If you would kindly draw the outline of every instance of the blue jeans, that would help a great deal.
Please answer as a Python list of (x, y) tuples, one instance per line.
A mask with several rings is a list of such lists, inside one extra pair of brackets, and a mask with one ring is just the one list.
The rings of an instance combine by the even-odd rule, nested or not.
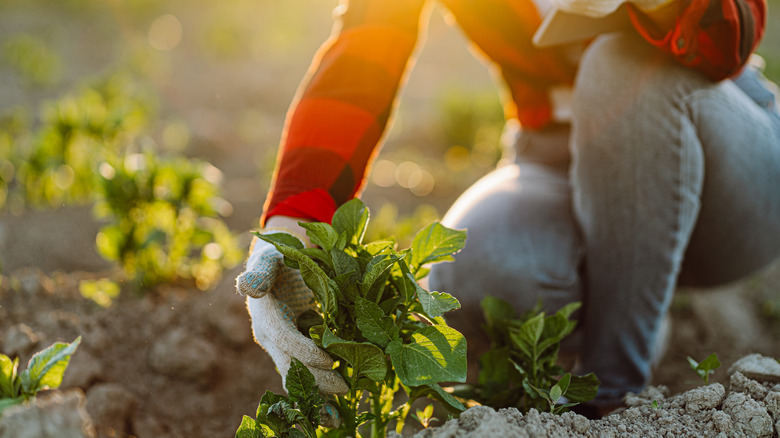
[(458, 199), (443, 220), (449, 226), (468, 229), (467, 245), (454, 262), (435, 266), (430, 277), (431, 289), (448, 291), (461, 300), (463, 308), (449, 319), (474, 343), (473, 354), (481, 348), (479, 302), (486, 293), (509, 300), (520, 312), (531, 307), (541, 298), (546, 311), (553, 312), (569, 301), (583, 301), (579, 327), (580, 372), (595, 372), (602, 382), (595, 404), (618, 403), (626, 392), (640, 392), (649, 381), (651, 353), (677, 284), (712, 287), (740, 279), (780, 257), (780, 122), (771, 93), (765, 94), (753, 69), (736, 79), (713, 83), (694, 71), (681, 67), (637, 37), (628, 33), (603, 36), (592, 43), (583, 58), (575, 87), (572, 127), (557, 126), (541, 131), (521, 131), (515, 139), (516, 159), (481, 179)]

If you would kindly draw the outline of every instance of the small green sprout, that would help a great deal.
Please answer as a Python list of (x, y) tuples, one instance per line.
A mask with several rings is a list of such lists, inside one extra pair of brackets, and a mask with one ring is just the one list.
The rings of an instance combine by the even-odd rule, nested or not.
[(690, 366), (693, 371), (696, 372), (699, 377), (703, 381), (705, 385), (709, 383), (709, 376), (714, 373), (715, 369), (719, 368), (722, 365), (717, 356), (717, 354), (713, 353), (699, 363), (689, 356), (687, 359)]
[(416, 410), (416, 413), (411, 416), (420, 422), (423, 427), (427, 429), (434, 421), (438, 421), (438, 419), (433, 417), (434, 408), (433, 404), (429, 404), (422, 410)]

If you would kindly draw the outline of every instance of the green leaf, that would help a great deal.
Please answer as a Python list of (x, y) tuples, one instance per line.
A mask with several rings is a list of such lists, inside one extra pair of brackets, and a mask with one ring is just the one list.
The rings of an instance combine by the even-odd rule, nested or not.
[(574, 402), (583, 403), (592, 400), (596, 395), (600, 382), (594, 373), (590, 373), (583, 376), (572, 376), (567, 390), (564, 395), (571, 401)]
[(18, 357), (12, 360), (7, 355), (0, 354), (0, 394), (1, 398), (14, 398), (20, 395), (17, 389), (18, 375), (17, 373), (19, 360)]
[(24, 394), (29, 395), (34, 395), (40, 390), (46, 388), (58, 388), (61, 384), (64, 373), (72, 354), (77, 350), (81, 340), (80, 336), (70, 344), (58, 342), (43, 350), (37, 353), (29, 360), (27, 368), (20, 375)]
[(330, 224), (318, 222), (311, 223), (307, 222), (299, 222), (300, 226), (307, 230), (306, 233), (313, 244), (317, 245), (327, 252), (330, 252), (331, 250), (337, 243), (339, 236)]
[(334, 214), (332, 221), (332, 225), (337, 233), (345, 233), (347, 244), (359, 245), (362, 240), (368, 222), (369, 212), (364, 203), (355, 197), (338, 208)]
[(448, 293), (430, 292), (419, 286), (412, 275), (408, 274), (409, 280), (414, 283), (419, 301), (426, 315), (431, 318), (435, 318), (441, 316), (445, 313), (454, 310), (459, 309), (460, 305), (459, 301)]
[(394, 314), (399, 305), (403, 303), (403, 298), (399, 296), (396, 296), (381, 302), (379, 305), (384, 314), (389, 315)]
[(394, 248), (396, 244), (396, 242), (392, 240), (384, 240), (382, 241), (377, 241), (366, 244), (364, 248), (370, 255), (374, 256), (381, 253)]
[(267, 411), (267, 408), (279, 402), (287, 399), (288, 398), (281, 395), (277, 394), (267, 390), (261, 398), (260, 404), (257, 415), (260, 416), (261, 414), (260, 409), (264, 404), (266, 409), (262, 413), (264, 416)]
[(391, 317), (387, 316), (379, 306), (373, 302), (365, 299), (361, 297), (357, 297), (355, 303), (356, 323), (363, 336), (368, 340), (384, 349), (392, 341), (399, 338), (399, 330)]
[(404, 256), (394, 255), (386, 255), (385, 254), (374, 256), (366, 267), (366, 271), (360, 286), (362, 294), (365, 296), (377, 280), (396, 262)]
[(275, 233), (262, 234), (259, 232), (253, 231), (252, 234), (265, 241), (272, 244), (277, 244), (291, 247), (295, 249), (300, 250), (304, 249), (303, 243), (296, 237), (288, 233), (281, 232)]
[(319, 248), (305, 248), (300, 251), (307, 256), (315, 260), (323, 263), (323, 264), (331, 269), (334, 269), (333, 262), (329, 253)]
[(481, 301), (481, 306), (485, 320), (488, 326), (494, 326), (503, 325), (503, 321), (515, 319), (516, 315), (513, 305), (502, 299), (490, 295), (486, 295)]
[(721, 364), (717, 357), (718, 356), (714, 353), (705, 358), (702, 362), (698, 363), (692, 358), (688, 357), (687, 359), (691, 368), (695, 371), (702, 380), (707, 384), (709, 379), (709, 375), (713, 374), (715, 369), (721, 366)]
[(291, 429), (289, 432), (289, 438), (308, 438), (306, 434), (300, 430), (298, 429)]
[(334, 270), (338, 276), (350, 273), (354, 273), (357, 278), (355, 281), (359, 281), (359, 275), (360, 267), (355, 259), (343, 251), (344, 250), (333, 249), (330, 254), (333, 261)]
[(582, 306), (582, 303), (576, 301), (569, 303), (560, 309), (555, 313), (562, 316), (567, 319), (571, 318), (572, 314)]
[(446, 261), (450, 261), (454, 260), (452, 255), (462, 249), (465, 244), (466, 238), (466, 231), (449, 229), (437, 222), (436, 221), (416, 234), (412, 243), (412, 258), (410, 262), (411, 268), (416, 271), (425, 264)]
[(720, 367), (721, 363), (718, 358), (716, 353), (713, 353), (706, 358), (700, 363), (698, 364), (697, 368), (704, 371), (711, 372)]
[(467, 365), (466, 358), (466, 339), (462, 334), (447, 326), (439, 325), (422, 327), (413, 333), (409, 344), (403, 344), (400, 338), (389, 344), (386, 350), (390, 356), (393, 367), (402, 383), (408, 386), (417, 386), (443, 382), (464, 382), (466, 378)]
[(306, 366), (296, 358), (292, 358), (291, 365), (286, 377), (285, 384), (290, 400), (296, 403), (298, 408), (307, 421), (317, 426), (320, 420), (319, 411), (324, 401), (317, 387), (314, 376)]
[(360, 343), (352, 341), (347, 341), (336, 336), (326, 327), (324, 331), (322, 339), (323, 347), (329, 352), (345, 360), (352, 366), (355, 371), (355, 376), (363, 375), (377, 382), (381, 382), (385, 377), (387, 373), (387, 366), (385, 360), (385, 353), (376, 346), (370, 343)]
[(435, 392), (437, 396), (435, 398), (452, 408), (458, 411), (464, 411), (466, 408), (460, 401), (451, 394), (445, 390), (439, 385), (439, 384), (436, 383), (427, 385), (429, 387)]
[(258, 428), (255, 420), (248, 416), (244, 415), (241, 423), (235, 434), (234, 438), (264, 438), (264, 436), (260, 429)]
[(556, 404), (561, 397), (561, 396), (565, 394), (569, 387), (571, 379), (571, 373), (567, 373), (550, 389), (550, 396), (552, 404)]
[(303, 279), (306, 284), (313, 292), (322, 310), (326, 315), (330, 314), (335, 315), (337, 311), (337, 299), (336, 291), (338, 287), (334, 281), (312, 260), (300, 251), (290, 247), (276, 245), (276, 248), (285, 256), (297, 262)]
[(562, 391), (560, 387), (556, 384), (551, 389), (549, 393), (550, 400), (552, 404), (555, 404), (561, 396), (562, 395)]
[(396, 265), (396, 274), (400, 273), (402, 275), (394, 275), (393, 280), (394, 285), (398, 291), (403, 303), (409, 306), (415, 298), (416, 294), (417, 283), (413, 276), (405, 258)]
[(534, 362), (538, 356), (538, 343), (543, 331), (544, 325), (544, 314), (541, 313), (527, 320), (519, 329), (514, 329), (510, 331), (510, 337), (517, 348), (521, 350), (523, 354)]
[(510, 379), (509, 372), (510, 359), (509, 350), (506, 348), (495, 348), (487, 351), (479, 357), (479, 369), (478, 382), (485, 390), (492, 391), (499, 391), (505, 389), (509, 383)]

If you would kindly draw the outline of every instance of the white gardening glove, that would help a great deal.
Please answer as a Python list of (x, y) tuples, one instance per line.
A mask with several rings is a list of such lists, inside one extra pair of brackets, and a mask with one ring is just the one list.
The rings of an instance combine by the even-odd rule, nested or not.
[(678, 0), (633, 0), (629, 2), (625, 0), (552, 0), (554, 7), (563, 11), (575, 14), (584, 15), (596, 18), (604, 17), (614, 12), (624, 3), (632, 3), (645, 12), (653, 12)]
[[(244, 272), (237, 277), (237, 291), (247, 297), (247, 304), (256, 341), (266, 350), (273, 360), (284, 382), (293, 356), (301, 361), (312, 373), (321, 392), (331, 394), (344, 394), (349, 390), (345, 382), (332, 368), (334, 362), (327, 353), (297, 330), (296, 321), (299, 315), (315, 306), (313, 294), (304, 283), (299, 271), (285, 265), (282, 256), (272, 244), (256, 238)], [(273, 230), (267, 232), (278, 232), (281, 230)]]

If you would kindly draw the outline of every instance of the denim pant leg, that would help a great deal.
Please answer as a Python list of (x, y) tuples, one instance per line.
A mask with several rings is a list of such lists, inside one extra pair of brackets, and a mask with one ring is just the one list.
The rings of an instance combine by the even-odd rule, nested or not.
[(586, 255), (584, 274), (586, 301), (582, 322), (585, 336), (581, 360), (582, 372), (595, 372), (602, 383), (596, 403), (616, 403), (627, 391), (638, 392), (647, 384), (650, 374), (650, 357), (662, 319), (666, 313), (685, 258), (696, 271), (691, 277), (716, 283), (741, 277), (777, 257), (780, 250), (780, 133), (776, 117), (750, 100), (731, 80), (716, 83), (677, 65), (633, 34), (617, 34), (598, 38), (588, 49), (581, 64), (574, 95), (574, 120), (572, 137), (574, 208), (585, 241)]
[[(428, 279), (432, 290), (445, 291), (460, 299), (461, 310), (447, 314), (448, 323), (460, 330), (467, 338), (469, 347), (470, 376), (474, 375), (478, 355), (489, 347), (482, 329), (483, 322), (480, 302), (487, 294), (501, 298), (513, 305), (518, 314), (533, 307), (540, 299), (547, 313), (553, 313), (569, 302), (582, 300), (578, 269), (582, 255), (582, 245), (573, 216), (568, 171), (569, 128), (564, 126), (541, 132), (527, 131), (518, 135), (513, 146), (521, 149), (514, 161), (494, 171), (477, 182), (458, 199), (441, 221), (449, 227), (468, 230), (465, 248), (454, 256), (455, 262), (434, 265)], [(536, 157), (528, 158), (532, 151)]]

